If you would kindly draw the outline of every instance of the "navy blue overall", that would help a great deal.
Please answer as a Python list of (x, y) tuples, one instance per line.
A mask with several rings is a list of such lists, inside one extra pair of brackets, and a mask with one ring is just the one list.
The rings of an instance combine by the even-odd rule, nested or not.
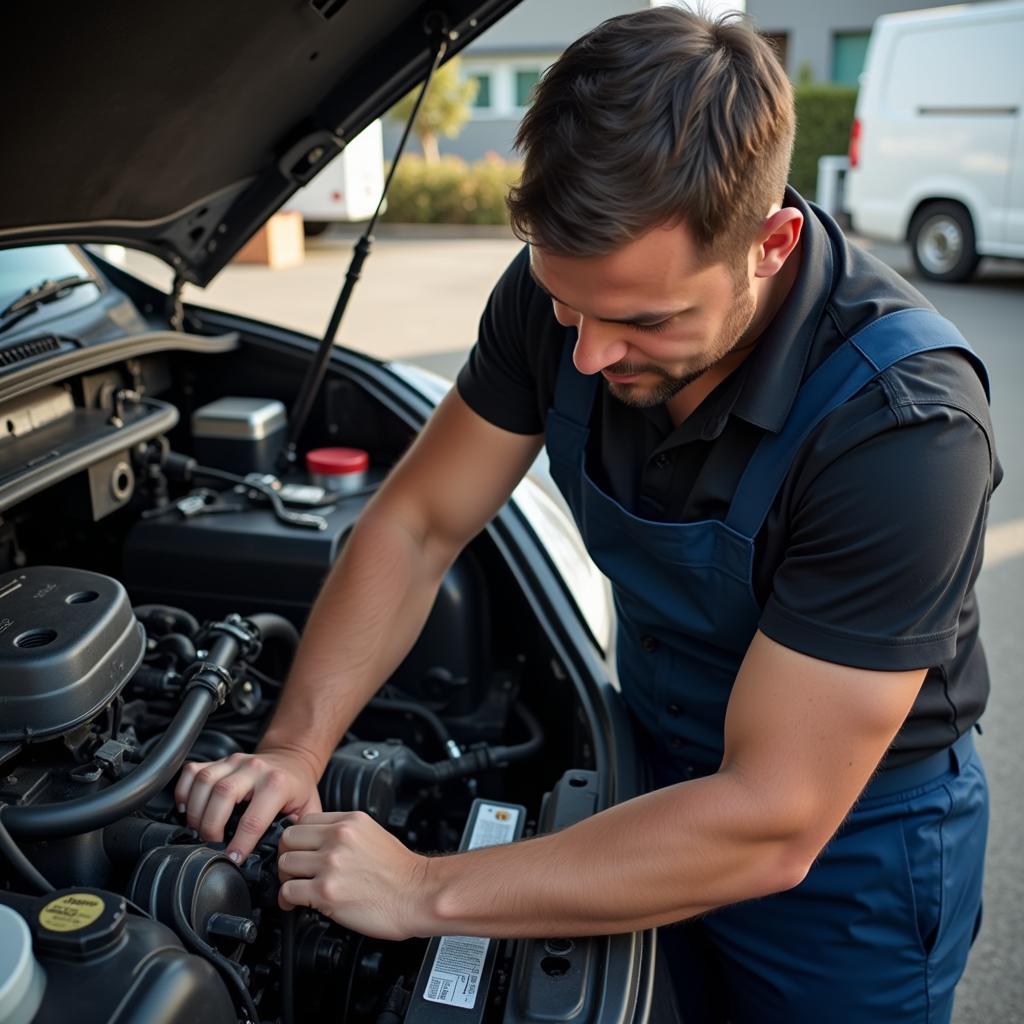
[[(985, 775), (968, 730), (952, 747), (913, 764), (879, 773), (799, 887), (770, 897), (721, 909), (699, 920), (661, 930), (684, 1023), (730, 1021), (734, 1024), (931, 1024), (950, 1020), (954, 992), (980, 919), (982, 869), (988, 813)], [(892, 364), (914, 353), (940, 348), (970, 349), (954, 326), (930, 310), (902, 310), (880, 318), (840, 346), (805, 382), (780, 433), (765, 435), (747, 465), (724, 521), (665, 523), (637, 518), (601, 490), (587, 475), (585, 458), (590, 418), (600, 378), (580, 374), (571, 360), (576, 331), (570, 329), (545, 430), (552, 475), (569, 505), (592, 558), (612, 582), (618, 619), (617, 662), (623, 696), (651, 747), (655, 785), (666, 785), (715, 772), (723, 755), (723, 721), (734, 680), (762, 614), (752, 586), (754, 540), (802, 443), (822, 419)]]

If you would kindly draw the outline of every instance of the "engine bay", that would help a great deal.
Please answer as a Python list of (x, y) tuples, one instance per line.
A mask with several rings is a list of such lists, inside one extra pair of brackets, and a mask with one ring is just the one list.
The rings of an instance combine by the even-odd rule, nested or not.
[[(19, 487), (0, 520), (0, 946), (26, 949), (17, 984), (36, 1024), (65, 1019), (69, 991), (86, 1020), (197, 1022), (332, 1020), (387, 1024), (570, 1019), (593, 998), (598, 940), (375, 940), (348, 931), (310, 910), (278, 909), (277, 844), (287, 820), (277, 820), (248, 859), (236, 866), (224, 853), (225, 843), (202, 842), (173, 804), (173, 785), (185, 761), (211, 761), (253, 751), (270, 719), (312, 601), (352, 526), (412, 433), (378, 398), (340, 376), (328, 382), (310, 429), (313, 443), (356, 442), (367, 449), (369, 468), (359, 486), (321, 494), (305, 469), (268, 474), (257, 444), (204, 449), (193, 427), (228, 375), (244, 397), (275, 379), (283, 392), (298, 367), (276, 377), (257, 350), (207, 357), (216, 372), (199, 373), (200, 357), (148, 356), (52, 385), (44, 396), (52, 416), (15, 416), (0, 404), (0, 487)], [(595, 751), (593, 720), (498, 545), (481, 534), (450, 568), (418, 643), (339, 743), (318, 786), (324, 810), (364, 810), (415, 851), (442, 853), (561, 828), (598, 810), (608, 798)], [(62, 471), (44, 480), (28, 451), (55, 451)], [(130, 427), (139, 428), (122, 447), (109, 440)], [(90, 432), (103, 434), (103, 445), (84, 451)]]

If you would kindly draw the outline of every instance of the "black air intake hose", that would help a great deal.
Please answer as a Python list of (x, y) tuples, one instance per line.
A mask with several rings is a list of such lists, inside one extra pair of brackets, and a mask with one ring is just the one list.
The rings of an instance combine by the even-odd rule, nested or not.
[(142, 622), (150, 636), (160, 636), (170, 633), (181, 633), (189, 637), (194, 637), (200, 628), (199, 622), (189, 613), (176, 607), (154, 604), (136, 606), (132, 609), (137, 617)]
[(130, 814), (142, 806), (172, 779), (180, 768), (211, 713), (218, 704), (218, 689), (226, 683), (227, 671), (239, 654), (239, 642), (234, 635), (221, 633), (217, 635), (204, 662), (195, 662), (181, 706), (157, 744), (140, 765), (104, 790), (60, 803), (6, 807), (3, 816), (9, 831), (23, 839), (39, 840), (86, 833), (109, 825)]
[(457, 758), (429, 764), (402, 743), (393, 742), (356, 741), (338, 749), (331, 757), (318, 785), (324, 808), (332, 810), (363, 810), (384, 823), (401, 792), (409, 785), (427, 787), (474, 775), (534, 756), (542, 749), (543, 733), (538, 720), (522, 705), (517, 703), (513, 708), (529, 732), (528, 739), (519, 744), (507, 746), (482, 746), (465, 751)]
[(290, 653), (294, 653), (299, 643), (299, 633), (295, 626), (287, 619), (282, 616), (272, 613), (257, 613), (244, 618), (259, 630), (260, 638), (264, 643), (268, 641), (280, 641), (288, 647)]

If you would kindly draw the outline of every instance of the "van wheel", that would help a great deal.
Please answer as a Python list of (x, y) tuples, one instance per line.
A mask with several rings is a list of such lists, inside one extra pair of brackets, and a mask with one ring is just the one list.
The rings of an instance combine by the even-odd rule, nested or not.
[(975, 233), (970, 216), (961, 205), (950, 202), (937, 202), (925, 206), (916, 214), (910, 228), (909, 239), (913, 261), (918, 272), (927, 279), (943, 282), (959, 282), (967, 280), (974, 272), (980, 259), (975, 247)]
[(310, 238), (319, 236), (325, 233), (330, 225), (329, 221), (304, 221), (303, 229), (305, 237)]

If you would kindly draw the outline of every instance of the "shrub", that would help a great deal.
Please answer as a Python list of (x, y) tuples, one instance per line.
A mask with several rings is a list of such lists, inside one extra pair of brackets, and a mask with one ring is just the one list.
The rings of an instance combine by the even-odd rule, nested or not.
[[(504, 224), (508, 222), (505, 200), (508, 188), (517, 181), (521, 172), (521, 165), (492, 155), (471, 165), (456, 156), (443, 156), (438, 164), (430, 164), (417, 154), (406, 154), (401, 161), (391, 187), (384, 220), (397, 223)], [(795, 86), (797, 131), (790, 177), (791, 184), (805, 197), (814, 199), (819, 156), (846, 153), (856, 98), (856, 89), (848, 86), (809, 83)]]
[(425, 162), (422, 157), (411, 154), (402, 158), (389, 191), (388, 207), (383, 219), (391, 222), (501, 225), (508, 222), (505, 199), (508, 188), (519, 179), (521, 166), (492, 156), (471, 165), (454, 156), (444, 156), (436, 166)]
[(839, 85), (808, 83), (795, 86), (797, 126), (790, 182), (801, 194), (810, 199), (814, 198), (817, 175), (817, 164), (819, 156), (844, 154), (848, 151), (849, 134), (853, 119), (857, 91), (855, 87)]

